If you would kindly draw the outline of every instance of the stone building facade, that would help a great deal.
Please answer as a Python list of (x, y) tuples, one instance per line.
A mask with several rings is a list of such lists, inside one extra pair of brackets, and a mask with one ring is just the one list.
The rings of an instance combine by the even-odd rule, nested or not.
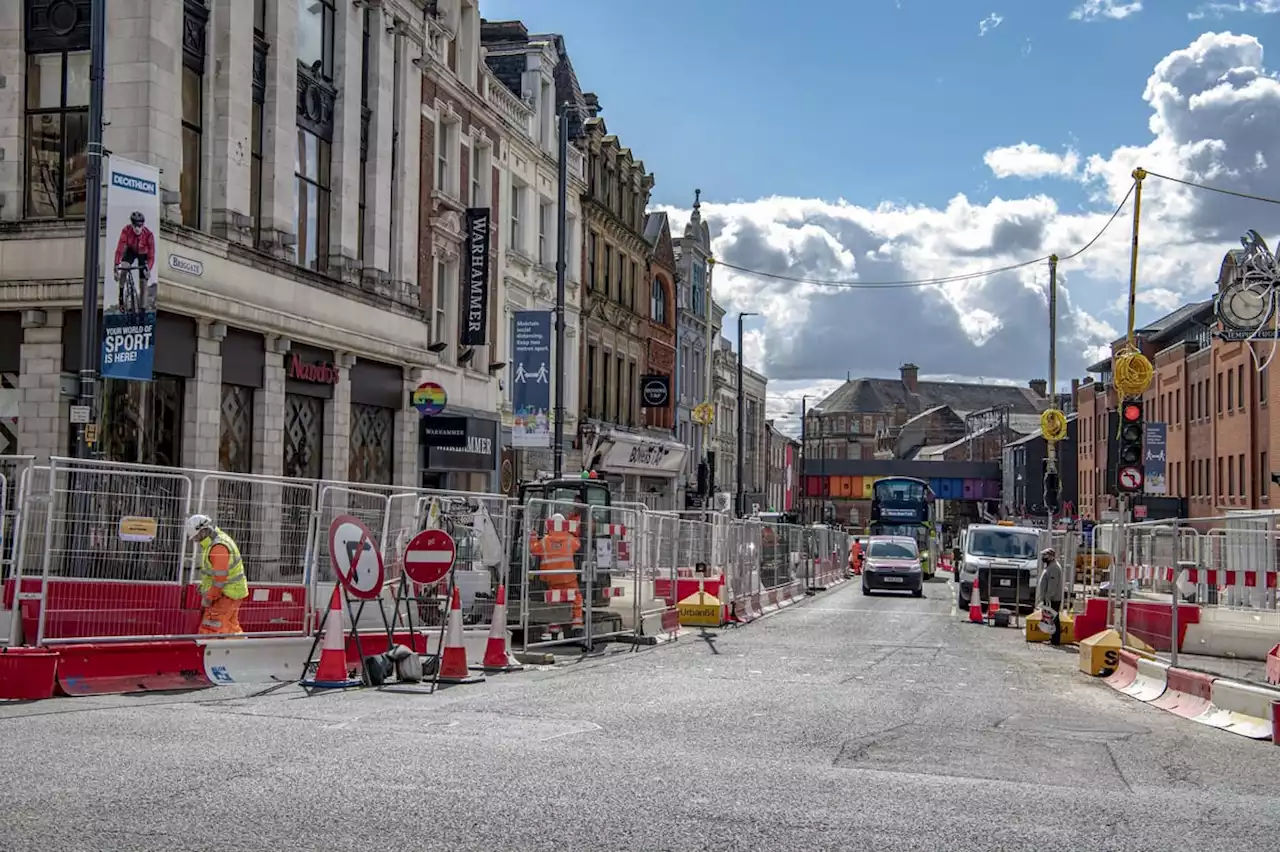
[(697, 494), (699, 467), (707, 463), (707, 451), (713, 449), (709, 436), (713, 434), (711, 429), (693, 422), (693, 409), (702, 402), (712, 402), (712, 364), (709, 353), (720, 338), (720, 318), (724, 311), (713, 312), (710, 232), (700, 213), (700, 191), (696, 190), (692, 212), (681, 237), (674, 239), (678, 285), (677, 371), (675, 384), (676, 408), (676, 440), (691, 448), (679, 481), (684, 492), (686, 509), (696, 507), (701, 497)]
[[(133, 0), (113, 4), (107, 26), (104, 145), (113, 155), (160, 168), (161, 221), (157, 224), (158, 310), (153, 381), (104, 383), (101, 454), (116, 460), (180, 465), (233, 472), (418, 484), (426, 468), (443, 467), (418, 441), (419, 416), (407, 405), (410, 391), (426, 379), (443, 384), (459, 413), (496, 410), (496, 383), (483, 366), (502, 352), (480, 354), (481, 370), (458, 368), (454, 341), (439, 355), (427, 346), (442, 330), (432, 310), (434, 252), (418, 250), (448, 206), (421, 203), (437, 189), (421, 156), (443, 111), (435, 104), (445, 76), (480, 80), (479, 19), (474, 0), (440, 0), (432, 17), (410, 0), (365, 4), (287, 0)], [(87, 3), (20, 0), (0, 5), (0, 43), (18, 48), (0, 51), (0, 114), (21, 118), (0, 125), (0, 329), (0, 375), (17, 375), (18, 416), (12, 450), (44, 456), (68, 452), (73, 439), (68, 421), (75, 374), (84, 361), (79, 340), (84, 220), (89, 29)], [(436, 479), (466, 488), (490, 484), (495, 463), (491, 459), (477, 477)], [(473, 91), (466, 108), (478, 114), (484, 98)]]

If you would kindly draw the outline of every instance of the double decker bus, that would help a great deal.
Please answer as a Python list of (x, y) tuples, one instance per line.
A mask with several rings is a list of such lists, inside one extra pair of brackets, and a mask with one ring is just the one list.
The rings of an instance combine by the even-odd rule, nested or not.
[(868, 528), (868, 535), (902, 536), (912, 538), (917, 542), (923, 574), (926, 579), (932, 579), (935, 573), (936, 560), (933, 553), (936, 547), (935, 497), (927, 481), (902, 475), (878, 479), (873, 486), (871, 522)]

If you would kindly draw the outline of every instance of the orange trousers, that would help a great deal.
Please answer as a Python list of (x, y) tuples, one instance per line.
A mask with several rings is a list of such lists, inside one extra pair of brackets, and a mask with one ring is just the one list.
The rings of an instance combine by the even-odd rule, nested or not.
[(581, 624), (583, 617), (583, 611), (582, 596), (578, 581), (578, 576), (574, 574), (544, 574), (543, 578), (549, 587), (554, 590), (573, 590), (577, 592), (572, 602), (573, 620)]
[(224, 595), (203, 610), (201, 623), (198, 633), (203, 634), (216, 634), (229, 635), (240, 634), (244, 633), (238, 620), (238, 612), (242, 603), (242, 599), (233, 599)]

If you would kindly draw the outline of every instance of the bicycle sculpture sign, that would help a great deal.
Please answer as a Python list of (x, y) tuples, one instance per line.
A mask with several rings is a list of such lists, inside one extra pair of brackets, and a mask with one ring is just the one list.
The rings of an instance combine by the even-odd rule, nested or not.
[(160, 215), (159, 171), (154, 167), (113, 156), (109, 161), (109, 178), (107, 196), (107, 248), (110, 253), (103, 285), (103, 323), (104, 331), (101, 374), (103, 378), (148, 382), (152, 379), (155, 344), (158, 243)]

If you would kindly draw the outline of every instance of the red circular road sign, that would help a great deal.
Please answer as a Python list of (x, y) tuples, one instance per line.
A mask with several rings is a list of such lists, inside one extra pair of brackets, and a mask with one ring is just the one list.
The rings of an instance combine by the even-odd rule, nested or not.
[(370, 530), (362, 521), (352, 515), (341, 515), (332, 521), (329, 531), (329, 554), (336, 578), (352, 597), (364, 600), (376, 599), (381, 591), (384, 579), (384, 568), (380, 551), (373, 539)]
[(1119, 483), (1121, 487), (1130, 490), (1136, 490), (1142, 487), (1143, 483), (1143, 472), (1141, 468), (1134, 466), (1120, 468), (1119, 474)]
[(437, 529), (427, 529), (416, 534), (406, 547), (404, 562), (405, 573), (414, 582), (425, 585), (429, 585), (439, 582), (449, 571), (456, 559), (456, 545), (454, 540), (447, 532)]

